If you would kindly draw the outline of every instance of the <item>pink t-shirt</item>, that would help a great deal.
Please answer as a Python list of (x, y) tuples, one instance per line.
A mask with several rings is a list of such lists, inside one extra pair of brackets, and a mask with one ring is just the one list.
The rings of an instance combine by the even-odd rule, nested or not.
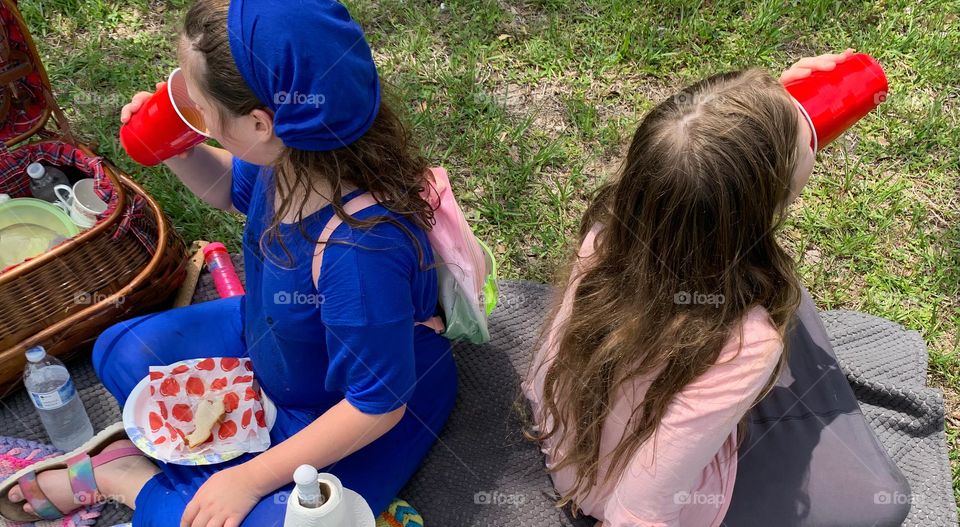
[[(772, 375), (783, 349), (780, 335), (762, 307), (756, 307), (745, 316), (741, 331), (734, 331), (715, 365), (676, 395), (653, 437), (642, 444), (632, 456), (619, 480), (598, 484), (579, 502), (583, 513), (602, 521), (605, 527), (720, 526), (727, 509), (734, 486), (737, 463), (736, 427)], [(543, 347), (537, 352), (530, 375), (523, 383), (523, 389), (533, 408), (534, 416), (539, 420), (545, 373), (555, 356), (557, 331), (570, 316), (573, 293), (578, 282), (577, 271), (590, 263), (597, 228), (583, 242), (577, 264), (557, 315), (546, 336)], [(616, 395), (611, 412), (603, 425), (600, 450), (601, 459), (608, 458), (600, 467), (600, 481), (604, 481), (609, 465), (608, 456), (619, 442), (633, 409), (640, 404), (653, 378), (637, 378)], [(571, 489), (575, 480), (574, 466), (550, 474), (556, 489), (563, 494)], [(544, 442), (542, 449), (546, 455), (548, 468), (555, 466), (556, 452), (564, 452), (561, 438), (555, 436)]]

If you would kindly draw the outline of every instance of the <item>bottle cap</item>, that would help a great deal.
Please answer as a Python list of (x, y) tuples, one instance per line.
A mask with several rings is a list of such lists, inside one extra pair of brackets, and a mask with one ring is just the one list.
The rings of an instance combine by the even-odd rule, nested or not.
[(307, 507), (314, 508), (318, 507), (323, 504), (323, 499), (318, 478), (319, 474), (316, 468), (310, 465), (300, 465), (295, 471), (294, 479), (299, 497), (300, 504)]
[(294, 473), (294, 481), (298, 487), (306, 487), (311, 488), (314, 486), (319, 487), (318, 478), (319, 472), (314, 466), (304, 464), (298, 467)]
[(46, 355), (46, 349), (42, 346), (35, 346), (28, 349), (26, 353), (26, 357), (29, 362), (35, 363), (41, 361)]
[(226, 251), (226, 248), (224, 244), (219, 242), (213, 242), (206, 245), (202, 250), (203, 255), (206, 256), (211, 252), (217, 250), (221, 250)]
[(27, 175), (33, 179), (38, 179), (42, 178), (45, 174), (46, 170), (42, 164), (38, 163), (31, 163), (27, 168)]

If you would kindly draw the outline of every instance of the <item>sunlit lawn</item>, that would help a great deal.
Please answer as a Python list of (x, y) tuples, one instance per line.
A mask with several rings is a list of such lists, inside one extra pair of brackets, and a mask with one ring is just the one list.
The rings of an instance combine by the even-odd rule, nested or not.
[[(821, 155), (815, 177), (797, 205), (782, 239), (798, 257), (803, 279), (822, 309), (849, 308), (883, 316), (920, 331), (930, 346), (930, 379), (948, 394), (948, 423), (955, 491), (960, 496), (960, 462), (956, 445), (958, 424), (960, 285), (960, 146), (960, 1), (711, 1), (446, 1), (358, 0), (348, 4), (367, 31), (383, 75), (405, 103), (428, 158), (448, 167), (477, 232), (497, 251), (505, 277), (548, 281), (562, 257), (592, 190), (617, 168), (625, 143), (643, 112), (681, 86), (711, 73), (756, 65), (779, 71), (802, 56), (850, 47), (873, 54), (886, 68), (893, 89), (889, 101)], [(243, 219), (205, 207), (163, 168), (139, 168), (118, 149), (118, 109), (136, 91), (150, 88), (174, 67), (173, 38), (187, 1), (24, 0), (20, 1), (52, 77), (57, 96), (80, 131), (157, 196), (185, 238), (219, 239), (237, 247)]]

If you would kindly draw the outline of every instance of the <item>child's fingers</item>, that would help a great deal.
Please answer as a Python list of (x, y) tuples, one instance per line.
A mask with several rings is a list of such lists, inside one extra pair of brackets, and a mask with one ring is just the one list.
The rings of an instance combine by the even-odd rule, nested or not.
[(191, 527), (196, 516), (199, 510), (199, 505), (196, 500), (191, 500), (185, 509), (180, 521), (180, 527)]
[(838, 54), (829, 53), (813, 57), (808, 57), (801, 60), (796, 64), (816, 70), (831, 70), (835, 67), (837, 63), (845, 61), (848, 58), (855, 52), (851, 47)]
[(852, 50), (845, 50), (844, 52), (837, 54), (826, 54), (816, 58), (818, 59), (818, 63), (825, 63), (829, 62), (835, 65), (846, 60), (852, 54)]
[(844, 61), (856, 52), (851, 48), (849, 48), (838, 54), (825, 54), (813, 57), (805, 57), (799, 60), (795, 63), (787, 70), (782, 73), (780, 80), (784, 83), (808, 77), (812, 73), (816, 71), (830, 71), (836, 68), (837, 64)]
[(226, 522), (226, 517), (222, 514), (218, 514), (211, 517), (206, 523), (200, 524), (200, 527), (224, 527)]
[(120, 119), (123, 124), (129, 121), (132, 115), (138, 111), (143, 106), (144, 102), (150, 98), (153, 94), (146, 92), (140, 92), (134, 95), (130, 103), (122, 107)]
[(793, 68), (804, 68), (812, 70), (824, 70), (828, 71), (833, 69), (836, 65), (838, 55), (827, 54), (815, 57), (807, 57), (800, 60), (794, 64)]
[(196, 515), (191, 523), (188, 527), (206, 527), (212, 518), (212, 514), (206, 513), (201, 509)]
[(813, 70), (801, 67), (792, 67), (792, 68), (782, 73), (780, 77), (780, 82), (784, 84), (807, 77), (811, 74)]

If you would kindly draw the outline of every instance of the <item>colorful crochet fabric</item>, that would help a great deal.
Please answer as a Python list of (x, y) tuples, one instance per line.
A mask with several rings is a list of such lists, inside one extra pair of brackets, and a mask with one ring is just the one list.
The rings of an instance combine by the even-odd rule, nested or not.
[[(28, 466), (53, 456), (61, 453), (51, 446), (45, 445), (31, 441), (0, 436), (0, 481)], [(104, 505), (100, 504), (91, 507), (86, 507), (60, 520), (37, 522), (33, 524), (12, 524), (0, 518), (0, 527), (70, 527), (93, 526), (100, 515)]]
[(408, 503), (399, 499), (395, 499), (386, 510), (377, 518), (376, 527), (423, 527), (423, 520), (417, 511)]

